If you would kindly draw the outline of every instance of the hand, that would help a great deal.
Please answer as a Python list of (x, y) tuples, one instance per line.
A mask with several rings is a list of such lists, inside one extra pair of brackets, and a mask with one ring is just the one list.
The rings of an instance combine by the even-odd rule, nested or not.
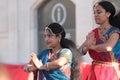
[(32, 53), (31, 58), (35, 66), (39, 69), (40, 69), (40, 68), (43, 64), (41, 60), (38, 59), (36, 54), (34, 53)]
[(94, 32), (90, 32), (86, 37), (86, 41), (88, 49), (91, 45), (95, 45), (96, 43), (96, 38), (94, 36)]
[(28, 64), (24, 66), (24, 71), (27, 72), (32, 72), (37, 70), (36, 66), (35, 66), (31, 64)]

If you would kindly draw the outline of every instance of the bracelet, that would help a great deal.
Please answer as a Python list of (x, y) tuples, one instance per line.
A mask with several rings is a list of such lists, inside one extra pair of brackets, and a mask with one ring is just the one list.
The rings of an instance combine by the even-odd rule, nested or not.
[(79, 50), (81, 55), (84, 55), (83, 50), (83, 48), (79, 48), (81, 49)]

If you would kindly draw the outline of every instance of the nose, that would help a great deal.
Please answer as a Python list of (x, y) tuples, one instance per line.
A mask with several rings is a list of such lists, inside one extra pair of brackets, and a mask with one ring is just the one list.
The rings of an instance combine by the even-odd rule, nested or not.
[(46, 43), (49, 39), (46, 35), (45, 40)]
[(97, 17), (97, 13), (94, 13), (94, 17)]

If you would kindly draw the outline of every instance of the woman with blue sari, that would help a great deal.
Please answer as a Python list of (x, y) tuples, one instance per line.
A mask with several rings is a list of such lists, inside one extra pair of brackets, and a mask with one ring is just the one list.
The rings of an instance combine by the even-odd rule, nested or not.
[[(32, 53), (31, 57), (31, 61), (35, 66), (33, 71), (37, 70), (39, 70), (39, 80), (70, 80), (71, 78), (71, 71), (72, 57), (72, 55), (73, 57), (72, 52), (70, 48), (75, 47), (75, 45), (72, 41), (65, 38), (65, 31), (61, 25), (57, 23), (51, 23), (51, 24), (45, 27), (44, 35), (45, 37), (45, 43), (46, 43), (48, 47), (49, 48), (45, 50), (37, 56), (35, 53)], [(30, 68), (27, 68), (28, 72), (29, 71), (32, 71), (32, 69), (30, 70)]]
[(93, 60), (92, 62), (91, 69), (86, 78), (83, 79), (86, 80), (120, 80), (120, 8), (118, 8), (112, 3), (108, 1), (101, 1), (95, 4), (93, 10), (94, 8), (94, 14), (95, 20), (98, 25), (98, 27), (93, 30), (87, 35), (86, 40), (80, 47), (79, 49), (81, 54), (85, 55), (88, 50), (90, 56)]

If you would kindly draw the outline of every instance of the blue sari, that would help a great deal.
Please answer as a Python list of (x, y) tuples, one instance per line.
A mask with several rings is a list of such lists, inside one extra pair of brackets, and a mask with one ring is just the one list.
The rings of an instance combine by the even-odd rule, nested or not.
[[(46, 70), (39, 70), (39, 80), (70, 80), (70, 74), (69, 76), (67, 75), (66, 74), (64, 71), (68, 71), (67, 73), (71, 74), (71, 71), (69, 71), (71, 69), (72, 57), (72, 51), (71, 53), (70, 49), (65, 48), (63, 49), (62, 49), (55, 55), (58, 59), (61, 55), (65, 55), (63, 54), (67, 55), (67, 56), (69, 59), (68, 63), (65, 65), (66, 66), (68, 67), (64, 69), (68, 69), (66, 70), (64, 70), (60, 68), (53, 69), (48, 71)], [(50, 62), (53, 61), (48, 58), (48, 55), (51, 49), (46, 49), (48, 50), (44, 50), (41, 54), (38, 55), (38, 59), (42, 59), (41, 60), (43, 64), (43, 65), (47, 63), (48, 62)], [(64, 67), (63, 65), (63, 69)]]

